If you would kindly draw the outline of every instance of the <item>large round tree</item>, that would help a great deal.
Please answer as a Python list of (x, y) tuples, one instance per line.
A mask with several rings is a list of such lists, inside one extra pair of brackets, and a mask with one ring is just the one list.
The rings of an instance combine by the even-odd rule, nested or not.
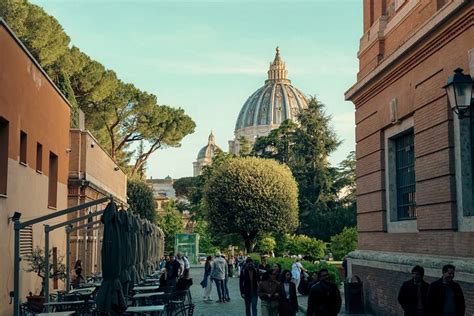
[(291, 172), (288, 167), (273, 160), (251, 157), (239, 158), (232, 159), (216, 168), (206, 183), (204, 194), (204, 199), (208, 212), (208, 219), (211, 230), (217, 234), (239, 233), (244, 240), (248, 252), (252, 252), (256, 242), (257, 234), (262, 233), (270, 233), (274, 232), (283, 233), (293, 231), (298, 225), (298, 207), (297, 200), (298, 192), (297, 185)]

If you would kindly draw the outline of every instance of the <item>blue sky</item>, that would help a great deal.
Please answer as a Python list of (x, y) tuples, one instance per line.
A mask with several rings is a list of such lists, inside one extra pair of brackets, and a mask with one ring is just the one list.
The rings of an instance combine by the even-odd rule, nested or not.
[(315, 95), (327, 106), (327, 112), (333, 116), (332, 123), (343, 144), (330, 158), (332, 164), (338, 164), (354, 147), (354, 108), (351, 102), (344, 102), (344, 92), (355, 82), (358, 65), (357, 54), (359, 39), (362, 34), (362, 0), (316, 0), (308, 1), (286, 0), (241, 0), (190, 1), (170, 0), (166, 1), (58, 0), (35, 0), (31, 2), (41, 6), (50, 14), (57, 18), (71, 38), (72, 43), (89, 55), (117, 73), (122, 80), (133, 83), (139, 88), (157, 95), (159, 103), (183, 108), (197, 123), (195, 133), (184, 138), (181, 148), (168, 148), (157, 151), (148, 162), (147, 177), (162, 178), (168, 175), (174, 178), (192, 175), (192, 165), (200, 148), (207, 143), (208, 134), (212, 130), (220, 147), (228, 151), (228, 140), (232, 139), (235, 122), (242, 105), (253, 92), (263, 85), (270, 61), (274, 59), (275, 47), (279, 46), (293, 85), (308, 95)]

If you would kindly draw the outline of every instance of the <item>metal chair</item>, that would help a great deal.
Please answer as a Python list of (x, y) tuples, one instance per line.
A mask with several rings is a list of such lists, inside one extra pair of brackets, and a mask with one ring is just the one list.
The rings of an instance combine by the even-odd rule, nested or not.
[(177, 310), (172, 313), (172, 316), (193, 316), (195, 307), (195, 304), (188, 304), (184, 305)]
[(185, 290), (183, 291), (179, 291), (171, 293), (168, 298), (168, 302), (165, 303), (167, 311), (169, 316), (174, 315), (174, 313), (178, 311), (183, 310), (186, 305), (188, 305), (192, 304), (190, 291), (189, 290)]
[(27, 302), (20, 304), (20, 316), (33, 316), (42, 311), (42, 307), (36, 307), (36, 305), (33, 309), (31, 306), (32, 305)]

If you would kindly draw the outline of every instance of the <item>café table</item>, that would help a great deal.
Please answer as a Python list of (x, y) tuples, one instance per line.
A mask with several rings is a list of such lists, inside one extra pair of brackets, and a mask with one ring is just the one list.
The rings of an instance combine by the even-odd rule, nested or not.
[(136, 292), (137, 292), (155, 291), (159, 289), (159, 285), (152, 285), (150, 286), (135, 286), (132, 290)]
[(147, 313), (157, 312), (160, 314), (165, 310), (165, 306), (163, 305), (153, 305), (149, 306), (132, 306), (127, 308), (126, 313), (134, 313), (138, 314)]
[(93, 294), (95, 290), (96, 292), (96, 287), (86, 287), (82, 288), (77, 288), (69, 291), (68, 294), (78, 294), (87, 296)]
[(67, 316), (74, 315), (75, 313), (75, 311), (63, 311), (61, 312), (48, 312), (37, 314), (35, 315), (40, 316)]
[(144, 304), (140, 304), (140, 302), (150, 298), (153, 298), (159, 296), (165, 295), (165, 293), (163, 292), (148, 292), (144, 293), (138, 293), (133, 295), (132, 298), (135, 303), (135, 305), (142, 305)]

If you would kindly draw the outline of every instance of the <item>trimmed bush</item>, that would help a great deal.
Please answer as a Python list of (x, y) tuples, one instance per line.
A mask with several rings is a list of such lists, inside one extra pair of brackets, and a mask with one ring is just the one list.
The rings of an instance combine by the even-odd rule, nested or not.
[(330, 248), (335, 259), (340, 260), (346, 255), (350, 252), (357, 249), (358, 237), (357, 231), (355, 227), (349, 228), (346, 227), (342, 232), (338, 234), (331, 237), (331, 241)]
[(284, 240), (284, 249), (289, 252), (290, 255), (307, 255), (311, 256), (316, 259), (320, 259), (324, 256), (326, 248), (326, 244), (322, 241), (305, 235), (285, 235)]

